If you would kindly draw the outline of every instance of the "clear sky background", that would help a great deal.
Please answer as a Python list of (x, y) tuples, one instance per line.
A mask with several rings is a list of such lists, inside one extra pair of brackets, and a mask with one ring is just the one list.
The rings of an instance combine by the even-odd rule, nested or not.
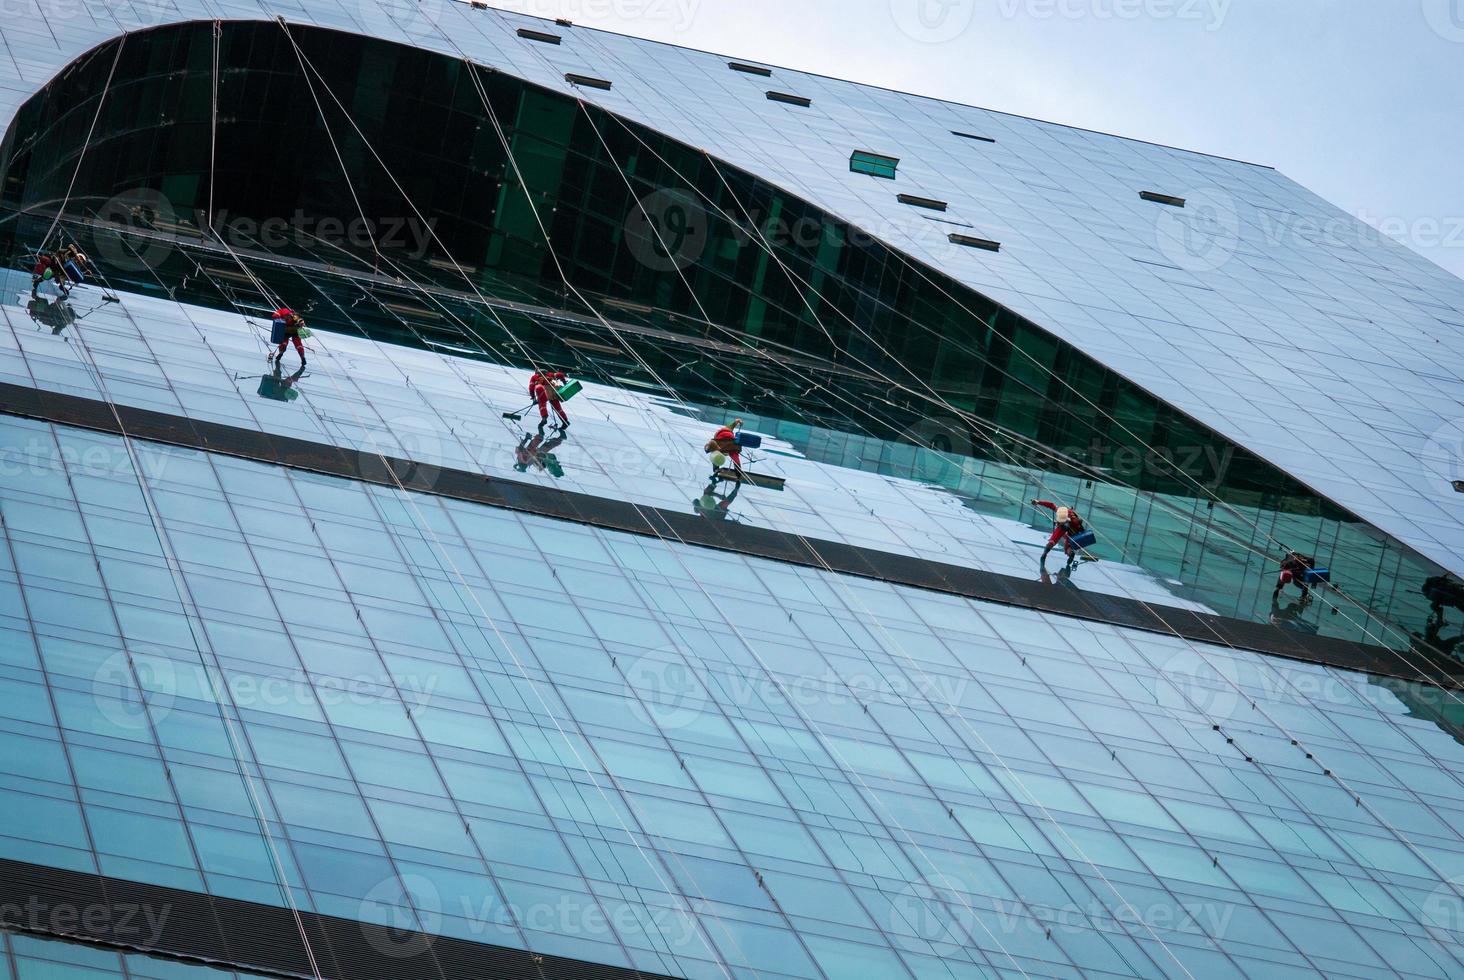
[(1464, 278), (1464, 0), (488, 0), (500, 8), (547, 17), (570, 17), (575, 23), (1274, 166), (1290, 177)]

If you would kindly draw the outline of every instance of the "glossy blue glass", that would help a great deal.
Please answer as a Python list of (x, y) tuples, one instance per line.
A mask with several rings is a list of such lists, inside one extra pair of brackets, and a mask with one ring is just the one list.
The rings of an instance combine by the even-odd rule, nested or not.
[[(0, 452), (41, 474), (42, 482), (0, 486), (8, 572), (18, 600), (0, 624), (14, 640), (0, 669), (0, 855), (282, 905), (284, 881), (303, 908), (686, 976), (717, 976), (725, 966), (779, 976), (834, 977), (990, 974), (1238, 975), (1455, 974), (1464, 964), (1450, 914), (1460, 908), (1462, 743), (1413, 710), (1431, 695), (1347, 673), (787, 566), (138, 441), (133, 472), (121, 439), (18, 419), (0, 419)], [(30, 612), (33, 597), (88, 595), (116, 614), (107, 622)], [(38, 555), (49, 529), (8, 518), (42, 506), (76, 537), (62, 549), (97, 561)], [(191, 495), (197, 507), (160, 506), (157, 532), (113, 504), (143, 493), (151, 501)], [(246, 530), (238, 515), (265, 502), (289, 518)], [(131, 545), (90, 531), (136, 521)]]

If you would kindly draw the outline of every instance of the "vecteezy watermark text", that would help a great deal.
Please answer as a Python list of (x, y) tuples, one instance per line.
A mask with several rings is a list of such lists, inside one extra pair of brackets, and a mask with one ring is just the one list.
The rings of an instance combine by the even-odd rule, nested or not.
[(424, 222), (414, 217), (355, 218), (348, 220), (332, 217), (314, 217), (298, 208), (291, 216), (259, 219), (242, 216), (232, 216), (226, 211), (217, 212), (214, 219), (215, 230), (237, 247), (275, 250), (290, 247), (312, 251), (324, 246), (348, 247), (358, 251), (376, 249), (402, 253), (401, 257), (414, 260), (424, 258), (435, 235), (436, 217)]
[[(1033, 21), (1080, 20), (1130, 22), (1142, 20), (1186, 22), (1199, 25), (1206, 31), (1218, 31), (1227, 19), (1232, 0), (998, 0), (989, 13), (1003, 20), (1029, 19)], [(899, 30), (912, 39), (924, 43), (940, 43), (955, 40), (971, 28), (981, 7), (977, 0), (888, 0), (891, 16)]]
[(732, 705), (789, 704), (799, 711), (915, 697), (939, 704), (961, 704), (967, 684), (965, 679), (941, 675), (911, 679), (901, 674), (887, 675), (871, 672), (830, 670), (818, 675), (790, 675), (778, 677), (759, 671), (700, 671), (668, 651), (637, 658), (617, 658), (625, 680), (625, 694), (635, 716), (665, 731), (694, 725), (704, 713), (715, 714)]
[(544, 934), (572, 935), (578, 938), (614, 943), (618, 937), (641, 936), (653, 939), (656, 945), (676, 952), (701, 947), (696, 916), (684, 905), (630, 905), (621, 902), (607, 908), (592, 900), (566, 895), (540, 902), (505, 901), (496, 893), (444, 893), (433, 881), (421, 875), (403, 875), (402, 879), (386, 878), (368, 891), (362, 902), (360, 919), (367, 923), (385, 924), (385, 928), (363, 928), (366, 942), (383, 955), (401, 958), (417, 956), (428, 948), (446, 915), (472, 936), (490, 938), (513, 926)]
[(328, 260), (346, 254), (364, 255), (374, 252), (393, 254), (397, 260), (413, 261), (425, 258), (436, 238), (437, 217), (423, 219), (416, 216), (359, 216), (352, 218), (312, 215), (298, 208), (289, 216), (244, 216), (220, 210), (213, 214), (211, 223), (205, 211), (178, 207), (163, 193), (147, 188), (134, 188), (108, 199), (97, 211), (96, 253), (111, 267), (127, 271), (143, 271), (161, 266), (182, 243), (201, 240), (209, 229), (233, 249), (244, 251), (286, 251), (314, 253)]
[(1184, 21), (1200, 24), (1206, 31), (1215, 31), (1222, 27), (1228, 15), (1232, 0), (997, 0), (997, 9), (1004, 19), (1013, 19), (1023, 16), (1035, 20), (1071, 20), (1124, 21), (1157, 20)]
[(160, 941), (172, 912), (171, 904), (103, 902), (77, 904), (44, 902), (32, 895), (23, 903), (0, 903), (0, 922), (9, 927), (29, 932), (59, 935), (105, 936), (147, 947)]
[(693, 23), (701, 0), (495, 0), (494, 6), (543, 19), (565, 19), (578, 23), (592, 23), (596, 21), (624, 21), (631, 20), (669, 24), (676, 31), (686, 30)]

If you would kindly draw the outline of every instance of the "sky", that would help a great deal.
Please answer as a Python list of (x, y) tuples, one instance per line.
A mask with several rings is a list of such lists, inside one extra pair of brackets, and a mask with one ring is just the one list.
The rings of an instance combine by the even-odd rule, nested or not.
[(583, 25), (1268, 165), (1464, 278), (1464, 0), (488, 0), (495, 7), (539, 16), (568, 18)]

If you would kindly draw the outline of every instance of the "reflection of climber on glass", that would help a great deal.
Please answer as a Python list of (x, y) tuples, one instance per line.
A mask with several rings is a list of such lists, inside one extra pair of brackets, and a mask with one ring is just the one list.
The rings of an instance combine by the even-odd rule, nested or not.
[(304, 375), (306, 369), (303, 363), (290, 375), (284, 377), (278, 360), (276, 360), (271, 372), (261, 377), (258, 392), (261, 397), (287, 403), (296, 399), (300, 393), (293, 387)]
[(519, 444), (515, 448), (516, 461), (513, 468), (520, 473), (527, 472), (531, 466), (538, 472), (546, 472), (554, 478), (559, 478), (564, 475), (564, 471), (553, 451), (566, 441), (568, 435), (562, 429), (556, 430), (553, 438), (545, 440), (546, 423), (542, 421), (533, 434), (525, 433)]
[(727, 493), (718, 492), (719, 486), (723, 481), (718, 477), (714, 476), (703, 490), (701, 496), (692, 500), (694, 511), (697, 515), (714, 520), (726, 520), (729, 516), (730, 507), (740, 491), (742, 484), (740, 480), (733, 479), (725, 481), (732, 489)]
[(120, 302), (118, 297), (104, 293), (98, 303), (78, 314), (75, 305), (67, 296), (53, 289), (42, 289), (39, 296), (34, 296), (26, 302), (26, 310), (29, 317), (39, 325), (50, 329), (53, 335), (61, 335), (66, 328), (90, 316), (106, 305)]
[(27, 312), (31, 319), (42, 326), (50, 329), (53, 335), (61, 335), (64, 330), (75, 322), (78, 318), (75, 312), (68, 302), (60, 298), (53, 302), (46, 299), (31, 299), (27, 304)]
[(1464, 643), (1464, 631), (1446, 639), (1442, 635), (1442, 629), (1446, 624), (1441, 613), (1437, 616), (1431, 615), (1428, 620), (1423, 634), (1413, 633), (1415, 651), (1429, 655), (1441, 654), (1454, 657), (1461, 643)]
[(1054, 574), (1049, 572), (1044, 563), (1041, 567), (1039, 581), (1045, 585), (1055, 585), (1074, 589), (1078, 587), (1071, 581), (1078, 563), (1069, 560)]
[(1283, 605), (1281, 599), (1281, 594), (1279, 590), (1273, 594), (1268, 621), (1273, 625), (1296, 632), (1315, 634), (1319, 629), (1318, 625), (1305, 621), (1302, 617), (1310, 606), (1311, 594), (1308, 590), (1301, 597)]
[(1464, 612), (1464, 583), (1446, 574), (1431, 577), (1424, 582), (1421, 590), (1430, 604), (1431, 620), (1436, 619), (1441, 626), (1445, 623), (1445, 607)]

